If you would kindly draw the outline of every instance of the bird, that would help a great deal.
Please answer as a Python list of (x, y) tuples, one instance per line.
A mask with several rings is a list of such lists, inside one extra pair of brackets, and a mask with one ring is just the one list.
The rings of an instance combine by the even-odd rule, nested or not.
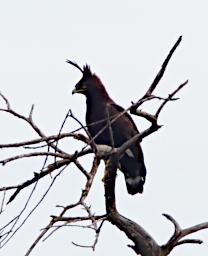
[[(86, 125), (91, 138), (93, 138), (96, 145), (105, 145), (113, 148), (117, 148), (137, 134), (140, 133), (139, 132), (132, 118), (128, 113), (124, 111), (124, 108), (117, 104), (111, 99), (99, 77), (96, 74), (92, 73), (89, 65), (84, 65), (82, 69), (77, 63), (67, 60), (68, 63), (79, 69), (82, 73), (82, 77), (76, 85), (71, 94), (79, 93), (86, 97)], [(118, 167), (124, 175), (128, 193), (132, 195), (143, 192), (143, 188), (146, 176), (146, 170), (143, 153), (139, 139), (128, 148), (120, 158)], [(121, 116), (111, 123), (109, 121), (119, 115)]]

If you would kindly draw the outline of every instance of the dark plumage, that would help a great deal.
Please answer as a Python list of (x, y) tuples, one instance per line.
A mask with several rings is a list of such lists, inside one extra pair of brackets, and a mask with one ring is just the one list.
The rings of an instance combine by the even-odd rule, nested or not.
[[(86, 96), (87, 111), (86, 114), (86, 121), (90, 135), (93, 137), (111, 120), (117, 115), (121, 113), (124, 109), (115, 103), (109, 96), (105, 88), (100, 80), (96, 75), (91, 73), (89, 66), (84, 66), (82, 70), (78, 65), (70, 61), (66, 61), (75, 66), (83, 73), (83, 77), (81, 79), (76, 85), (72, 93), (80, 93)], [(146, 170), (144, 162), (142, 150), (139, 141), (137, 141), (128, 148), (120, 160), (119, 169), (124, 173), (128, 193), (132, 194), (141, 193), (143, 192), (143, 186), (145, 182)], [(101, 144), (111, 146), (118, 147), (138, 133), (137, 127), (128, 113), (126, 113), (118, 118), (115, 122), (111, 124), (111, 128), (108, 127), (98, 136), (94, 140), (97, 145)]]

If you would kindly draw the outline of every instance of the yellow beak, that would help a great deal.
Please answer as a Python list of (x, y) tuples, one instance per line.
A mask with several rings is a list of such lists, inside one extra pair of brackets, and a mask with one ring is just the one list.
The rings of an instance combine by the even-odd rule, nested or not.
[(72, 95), (76, 93), (77, 93), (76, 87), (74, 90), (73, 88)]
[(76, 93), (81, 93), (86, 90), (84, 89), (76, 89), (76, 88), (72, 91), (72, 95)]

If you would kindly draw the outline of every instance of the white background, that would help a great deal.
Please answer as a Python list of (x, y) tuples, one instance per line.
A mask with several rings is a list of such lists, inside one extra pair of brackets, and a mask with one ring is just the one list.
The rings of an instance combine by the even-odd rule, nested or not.
[[(207, 120), (208, 68), (207, 1), (161, 1), (142, 1), (138, 0), (124, 1), (80, 1), (26, 1), (1, 1), (0, 12), (0, 89), (9, 99), (14, 108), (25, 115), (29, 113), (31, 104), (35, 103), (34, 120), (47, 135), (56, 134), (69, 108), (84, 122), (85, 108), (85, 98), (79, 95), (72, 96), (71, 91), (81, 76), (79, 71), (65, 63), (66, 57), (82, 65), (88, 63), (93, 71), (100, 77), (112, 98), (123, 107), (128, 107), (131, 101), (136, 101), (145, 91), (152, 81), (169, 51), (179, 36), (183, 35), (183, 40), (173, 57), (157, 90), (157, 94), (164, 97), (171, 92), (181, 83), (189, 78), (189, 84), (178, 94), (180, 101), (169, 103), (161, 114), (159, 123), (165, 125), (161, 130), (145, 139), (142, 144), (147, 168), (147, 179), (144, 194), (132, 196), (127, 194), (122, 174), (118, 174), (116, 191), (118, 209), (122, 214), (139, 223), (152, 235), (159, 244), (165, 243), (170, 237), (173, 230), (171, 224), (160, 214), (169, 212), (184, 228), (208, 220), (207, 187), (207, 136), (208, 124)], [(76, 201), (85, 181), (74, 166), (70, 167), (58, 180), (48, 197), (6, 247), (0, 250), (0, 255), (8, 256), (15, 255), (24, 255), (31, 244), (50, 219), (50, 215), (59, 213), (55, 206), (59, 204), (67, 205)], [(135, 255), (126, 245), (130, 243), (125, 235), (109, 224), (105, 222), (95, 252), (73, 246), (72, 241), (86, 245), (93, 243), (94, 233), (85, 229), (66, 228), (58, 232), (45, 242), (39, 244), (32, 254), (36, 256), (50, 255), (104, 255), (108, 254)], [(10, 163), (5, 167), (0, 166), (0, 186), (15, 185), (33, 176), (33, 172), (40, 169), (43, 159), (24, 160), (20, 160), (14, 164)], [(0, 112), (0, 143), (6, 143), (37, 138), (36, 134), (25, 123)], [(102, 165), (97, 176), (88, 201), (96, 214), (104, 214), (104, 194), (102, 181), (103, 169)], [(204, 245), (185, 245), (177, 248), (170, 254), (174, 256), (185, 255), (208, 255), (208, 229), (190, 237), (203, 239)], [(15, 202), (8, 206), (0, 220), (2, 226), (4, 221), (20, 211), (30, 190), (21, 193)], [(50, 181), (49, 177), (40, 183), (31, 205), (34, 205), (47, 188)], [(68, 141), (62, 146), (71, 154), (79, 146)], [(140, 130), (147, 124), (138, 117), (134, 119)], [(71, 119), (65, 128), (65, 132), (73, 130), (76, 125)], [(83, 158), (82, 162), (88, 170), (90, 166), (89, 158)], [(153, 107), (149, 106), (143, 110), (151, 110), (158, 105), (154, 102)], [(1, 150), (1, 160), (9, 154)], [(23, 151), (10, 151), (10, 155), (18, 154)], [(80, 214), (81, 210), (72, 214)]]

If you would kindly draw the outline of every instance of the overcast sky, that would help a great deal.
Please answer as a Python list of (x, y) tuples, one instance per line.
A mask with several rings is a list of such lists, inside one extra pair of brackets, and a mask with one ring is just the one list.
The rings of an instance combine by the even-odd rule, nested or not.
[[(143, 141), (142, 145), (147, 169), (147, 180), (142, 195), (131, 196), (127, 194), (122, 173), (118, 174), (116, 190), (118, 209), (123, 215), (141, 224), (155, 239), (160, 244), (166, 243), (173, 231), (171, 224), (160, 214), (167, 213), (175, 217), (183, 228), (208, 220), (208, 209), (207, 198), (208, 188), (207, 157), (208, 131), (207, 112), (208, 78), (207, 74), (208, 66), (207, 1), (168, 0), (143, 1), (139, 0), (121, 1), (97, 1), (93, 0), (79, 1), (25, 1), (18, 1), (1, 1), (0, 10), (0, 91), (6, 95), (15, 109), (24, 114), (29, 114), (31, 104), (35, 103), (34, 122), (48, 135), (57, 133), (66, 113), (69, 108), (84, 122), (85, 110), (85, 98), (80, 95), (71, 95), (72, 89), (81, 76), (80, 71), (65, 63), (66, 57), (82, 65), (88, 63), (93, 71), (100, 77), (110, 95), (116, 102), (124, 107), (128, 107), (131, 102), (140, 98), (152, 81), (169, 51), (179, 36), (183, 35), (183, 40), (173, 57), (157, 90), (157, 94), (164, 97), (171, 92), (181, 83), (189, 78), (189, 84), (178, 94), (180, 101), (169, 103), (161, 114), (159, 121), (163, 128)], [(38, 245), (32, 255), (36, 256), (51, 255), (105, 255), (135, 255), (126, 245), (131, 243), (125, 235), (109, 224), (105, 223), (95, 252), (73, 246), (72, 241), (86, 245), (92, 243), (94, 234), (84, 229), (62, 229), (45, 242)], [(54, 207), (58, 204), (70, 204), (78, 198), (84, 180), (73, 166), (58, 181), (45, 201), (8, 245), (0, 251), (0, 255), (9, 256), (13, 255), (22, 256), (37, 236), (40, 229), (47, 225), (50, 215), (59, 211)], [(33, 172), (40, 169), (43, 159), (33, 159), (9, 164), (5, 167), (0, 167), (0, 186), (15, 185), (33, 176)], [(5, 143), (37, 138), (36, 134), (22, 122), (0, 112), (1, 131), (0, 142)], [(104, 194), (102, 181), (103, 165), (101, 165), (88, 201), (95, 213), (104, 213)], [(176, 248), (171, 254), (172, 256), (187, 255), (208, 255), (208, 229), (191, 236), (204, 240), (204, 245), (186, 245)], [(28, 190), (18, 196), (17, 201), (7, 208), (6, 216), (2, 216), (1, 223), (20, 210), (30, 190)], [(32, 205), (47, 188), (49, 179), (40, 184)], [(64, 143), (64, 149), (73, 154), (77, 145)], [(147, 123), (139, 118), (134, 118), (139, 129), (146, 127)], [(73, 130), (76, 125), (70, 120), (65, 128), (65, 132)], [(89, 170), (91, 161), (85, 157), (82, 162)], [(158, 106), (156, 102), (149, 106), (143, 110), (151, 110)], [(1, 151), (1, 159), (9, 155), (5, 152)], [(12, 151), (10, 155), (21, 152)]]

